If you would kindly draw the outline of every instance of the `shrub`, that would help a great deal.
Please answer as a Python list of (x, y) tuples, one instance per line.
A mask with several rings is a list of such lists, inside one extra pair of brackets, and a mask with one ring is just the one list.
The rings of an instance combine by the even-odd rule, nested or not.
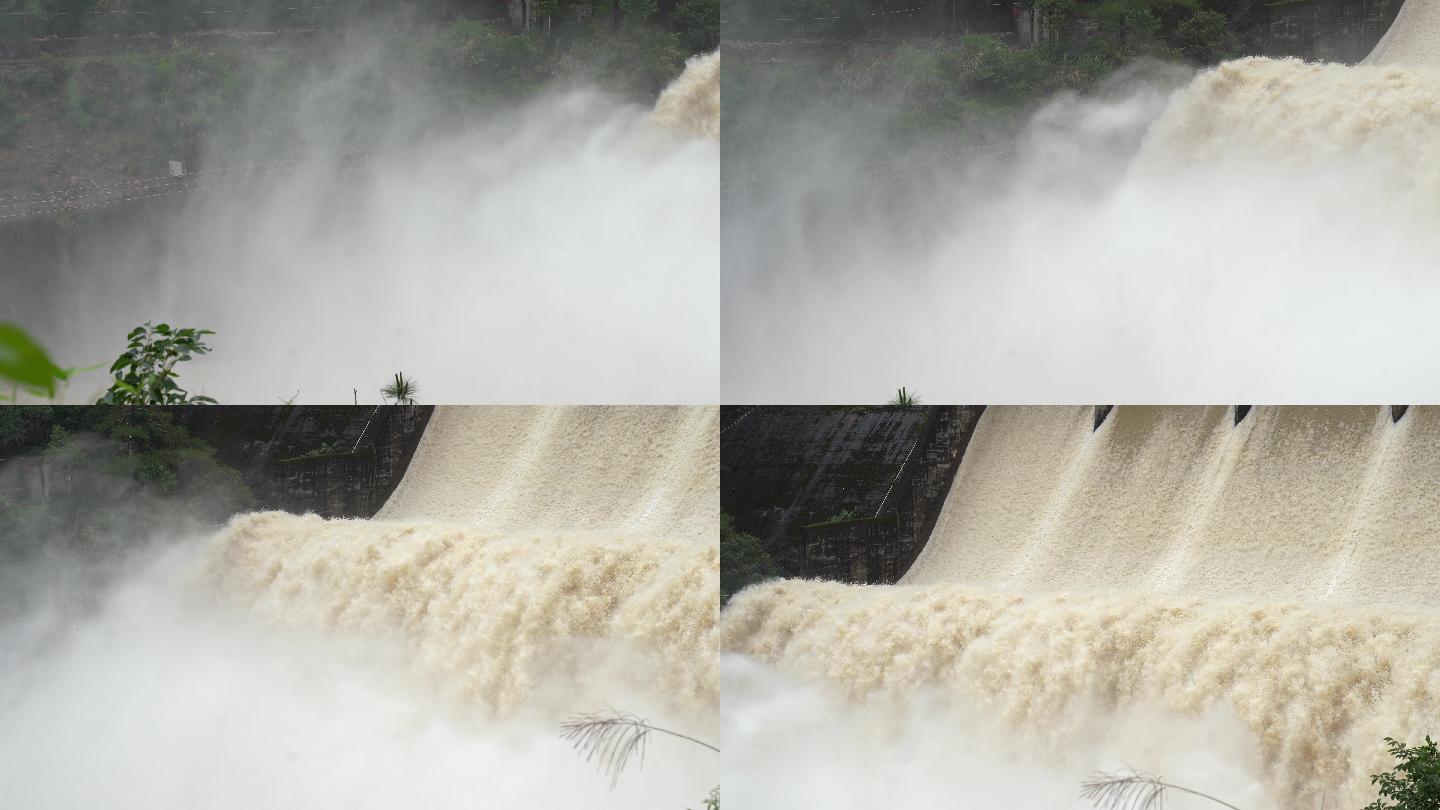
[(1364, 810), (1433, 810), (1440, 806), (1440, 750), (1427, 734), (1424, 744), (1411, 748), (1392, 738), (1385, 738), (1390, 753), (1399, 762), (1392, 771), (1371, 776), (1372, 784), (1378, 786), (1379, 798)]
[(778, 569), (757, 537), (737, 530), (730, 515), (722, 513), (720, 550), (721, 564), (721, 598), (722, 604), (736, 592), (747, 586), (779, 575)]
[(528, 34), (509, 34), (483, 22), (466, 21), (453, 24), (448, 33), (448, 60), (451, 66), (463, 70), (475, 80), (484, 84), (486, 90), (497, 91), (502, 95), (514, 95), (543, 81), (548, 77), (544, 57), (535, 36)]
[(670, 21), (670, 27), (676, 34), (682, 47), (690, 53), (711, 52), (719, 47), (720, 31), (720, 0), (681, 0), (672, 14)]
[(1200, 64), (1212, 64), (1233, 56), (1239, 50), (1236, 38), (1229, 30), (1225, 17), (1216, 11), (1200, 8), (1178, 25), (1168, 40), (1184, 58)]
[(1047, 62), (1046, 50), (1035, 48), (1021, 49), (1012, 47), (991, 36), (972, 35), (962, 38), (962, 51), (969, 68), (967, 85), (974, 95), (993, 102), (1012, 105), (1033, 99), (1048, 92), (1051, 86), (1053, 73)]
[(653, 98), (683, 70), (687, 52), (681, 46), (678, 36), (672, 32), (649, 25), (627, 23), (614, 31), (606, 21), (581, 23), (580, 36), (557, 43), (556, 63), (565, 74), (582, 77), (627, 96)]
[(209, 347), (202, 341), (205, 335), (215, 334), (211, 330), (191, 328), (174, 328), (164, 323), (154, 326), (148, 321), (130, 332), (128, 349), (109, 367), (114, 379), (111, 387), (97, 403), (102, 405), (119, 404), (171, 405), (180, 404), (213, 404), (215, 400), (204, 396), (193, 396), (178, 386), (176, 365), (209, 352)]
[(59, 90), (65, 77), (65, 70), (62, 62), (52, 54), (45, 54), (34, 64), (23, 67), (14, 74), (13, 84), (29, 95), (41, 97), (51, 95)]

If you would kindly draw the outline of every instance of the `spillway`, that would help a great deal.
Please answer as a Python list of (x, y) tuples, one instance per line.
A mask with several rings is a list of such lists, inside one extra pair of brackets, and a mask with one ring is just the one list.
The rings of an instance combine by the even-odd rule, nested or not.
[(1381, 65), (1403, 65), (1413, 67), (1440, 68), (1440, 41), (1435, 38), (1440, 29), (1440, 4), (1432, 0), (1405, 0), (1397, 17), (1380, 41), (1364, 61), (1368, 64)]
[(426, 429), (408, 472), (376, 518), (381, 520), (440, 519), (498, 529), (624, 530), (712, 544), (719, 521), (719, 507), (714, 494), (718, 485), (718, 412), (715, 408), (593, 407), (526, 407), (440, 408)]
[(601, 670), (625, 689), (684, 712), (711, 710), (719, 700), (714, 656), (718, 577), (718, 410), (713, 408), (609, 407), (449, 408), (435, 413), (398, 488), (373, 520), (331, 520), (273, 512), (239, 517), (214, 540), (208, 574), (220, 590), (276, 625), (299, 629), (398, 635), (416, 655), (417, 665), (443, 689), (504, 714), (521, 707), (537, 683), (563, 666), (601, 681)]
[(1226, 711), (1245, 729), (1256, 752), (1216, 752), (1247, 760), (1278, 807), (1312, 807), (1323, 801), (1358, 807), (1372, 797), (1367, 775), (1388, 767), (1382, 737), (1417, 740), (1440, 725), (1440, 588), (1431, 572), (1439, 570), (1440, 408), (1412, 408), (1396, 423), (1388, 407), (1256, 408), (1237, 424), (1231, 409), (1116, 407), (1097, 429), (1090, 408), (999, 408), (987, 409), (967, 450), (931, 539), (900, 584), (883, 588), (792, 581), (763, 585), (735, 596), (722, 617), (721, 647), (835, 687), (853, 701), (898, 700), (938, 693), (946, 704), (983, 706), (1004, 718), (1012, 733), (1056, 749), (1086, 745), (1099, 734), (1142, 769), (1150, 742), (1144, 733), (1111, 724), (1126, 711), (1154, 711), (1173, 720)]

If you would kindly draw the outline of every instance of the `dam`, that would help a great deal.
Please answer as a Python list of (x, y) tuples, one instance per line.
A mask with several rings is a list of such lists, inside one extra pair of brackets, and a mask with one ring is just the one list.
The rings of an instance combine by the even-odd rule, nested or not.
[[(898, 585), (878, 587), (783, 579), (735, 595), (722, 615), (721, 648), (833, 690), (846, 703), (903, 706), (923, 698), (949, 708), (985, 709), (1012, 734), (1055, 756), (1074, 747), (1115, 750), (1136, 768), (1148, 769), (1156, 727), (1223, 712), (1245, 730), (1243, 744), (1214, 754), (1242, 761), (1261, 783), (1252, 807), (1361, 806), (1374, 797), (1367, 776), (1388, 768), (1383, 737), (1417, 740), (1440, 723), (1438, 586), (1428, 574), (1439, 563), (1440, 409), (1373, 407), (1160, 408), (1119, 406), (1097, 421), (1095, 408), (990, 407), (982, 415), (930, 539)], [(1139, 730), (1121, 719), (1137, 712), (1162, 719)]]

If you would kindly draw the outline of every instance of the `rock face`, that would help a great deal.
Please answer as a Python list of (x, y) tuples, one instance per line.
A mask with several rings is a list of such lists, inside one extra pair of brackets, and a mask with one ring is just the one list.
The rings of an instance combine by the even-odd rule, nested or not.
[(966, 406), (896, 408), (892, 407), (737, 407), (725, 408), (722, 417), (721, 507), (742, 531), (757, 535), (786, 574), (866, 583), (895, 582), (926, 541), (982, 408)]
[(431, 406), (277, 406), (233, 408), (192, 407), (184, 409), (181, 420), (192, 433), (215, 447), (218, 459), (241, 470), (262, 507), (301, 514), (311, 512), (324, 517), (369, 517), (379, 510), (404, 474), (432, 412)]

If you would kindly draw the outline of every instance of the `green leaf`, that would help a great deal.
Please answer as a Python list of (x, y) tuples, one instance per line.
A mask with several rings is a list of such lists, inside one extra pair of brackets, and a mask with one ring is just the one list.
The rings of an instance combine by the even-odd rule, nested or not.
[(51, 361), (45, 350), (17, 325), (0, 321), (0, 377), (21, 384), (31, 390), (43, 391), (46, 396), (53, 396), (56, 383), (67, 378), (66, 372)]

